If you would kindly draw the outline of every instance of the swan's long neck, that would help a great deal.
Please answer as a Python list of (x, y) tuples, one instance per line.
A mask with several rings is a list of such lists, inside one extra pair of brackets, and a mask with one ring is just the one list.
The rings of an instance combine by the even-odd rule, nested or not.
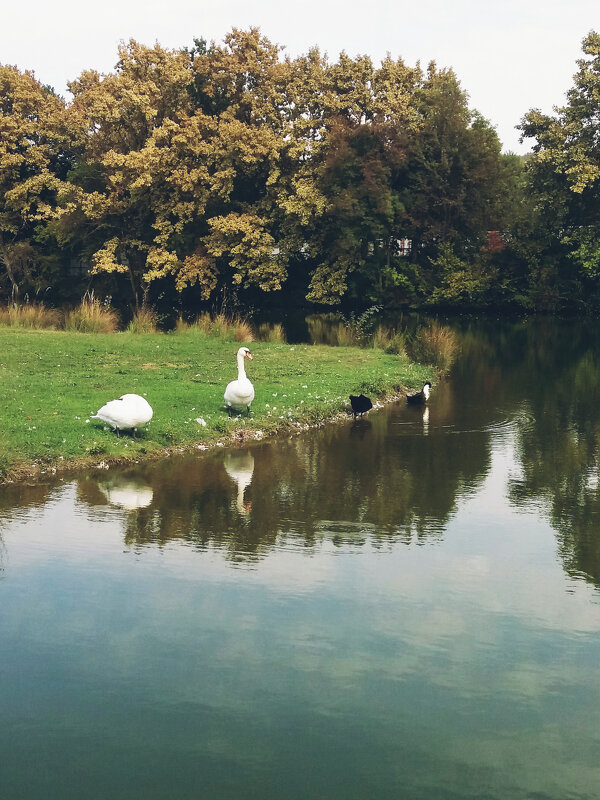
[(246, 376), (244, 364), (244, 359), (245, 357), (243, 353), (238, 353), (237, 357), (238, 373), (238, 380), (245, 380), (247, 376)]

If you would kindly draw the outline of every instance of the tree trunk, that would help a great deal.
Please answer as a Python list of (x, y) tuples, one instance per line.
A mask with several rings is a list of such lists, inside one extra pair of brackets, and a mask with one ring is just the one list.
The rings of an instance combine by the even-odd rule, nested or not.
[(17, 282), (10, 252), (2, 237), (0, 235), (0, 257), (3, 263), (12, 286), (12, 290), (11, 294), (13, 303), (15, 302), (19, 294), (19, 286)]
[(139, 309), (139, 298), (138, 293), (135, 282), (134, 274), (130, 264), (128, 266), (129, 274), (131, 286), (135, 304), (135, 311), (137, 312)]

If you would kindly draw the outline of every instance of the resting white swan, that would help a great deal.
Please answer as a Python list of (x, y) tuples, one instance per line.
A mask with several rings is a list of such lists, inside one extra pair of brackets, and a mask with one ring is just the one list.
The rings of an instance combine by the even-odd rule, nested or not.
[(237, 352), (238, 378), (227, 385), (224, 395), (225, 402), (229, 413), (233, 410), (238, 411), (242, 411), (246, 409), (248, 413), (255, 394), (253, 385), (246, 375), (244, 365), (244, 358), (254, 359), (248, 347), (241, 346)]
[(99, 410), (92, 418), (104, 421), (118, 432), (122, 430), (131, 430), (150, 421), (154, 411), (146, 399), (136, 394), (126, 394), (118, 399), (110, 401), (103, 406)]

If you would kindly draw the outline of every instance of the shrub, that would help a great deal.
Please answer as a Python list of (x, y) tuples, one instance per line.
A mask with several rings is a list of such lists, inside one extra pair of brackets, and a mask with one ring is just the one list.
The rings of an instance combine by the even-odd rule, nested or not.
[(373, 305), (360, 314), (351, 313), (345, 320), (345, 326), (347, 330), (347, 335), (348, 341), (340, 341), (340, 344), (365, 344), (370, 337), (375, 327), (378, 313), (381, 309), (381, 306)]
[(64, 323), (65, 330), (89, 333), (111, 333), (117, 330), (119, 322), (118, 314), (106, 304), (100, 303), (95, 297), (93, 291), (85, 294), (80, 305), (76, 308), (66, 313)]
[(13, 327), (19, 327), (33, 329), (56, 329), (61, 326), (62, 316), (60, 310), (47, 308), (41, 303), (31, 303), (27, 302), (23, 304), (14, 303), (0, 310), (0, 324)]

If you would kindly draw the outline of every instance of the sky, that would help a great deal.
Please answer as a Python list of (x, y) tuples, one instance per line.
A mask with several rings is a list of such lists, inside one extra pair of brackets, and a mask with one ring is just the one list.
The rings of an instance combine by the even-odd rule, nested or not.
[(219, 43), (231, 29), (257, 27), (272, 42), (283, 46), (290, 57), (301, 55), (315, 45), (334, 62), (342, 50), (350, 56), (369, 55), (377, 65), (388, 53), (412, 66), (419, 60), (424, 67), (433, 59), (439, 67), (452, 67), (469, 97), (469, 103), (496, 127), (505, 152), (528, 153), (532, 140), (521, 143), (515, 127), (530, 108), (538, 108), (547, 113), (564, 102), (581, 54), (581, 42), (590, 30), (600, 31), (600, 7), (597, 0), (512, 0), (371, 0), (359, 4), (341, 0), (256, 0), (252, 3), (230, 0), (105, 0), (89, 4), (78, 0), (23, 0), (5, 5), (0, 20), (0, 62), (33, 71), (40, 82), (51, 85), (68, 99), (67, 83), (88, 68), (107, 73), (115, 67), (118, 43), (133, 38), (147, 46), (158, 42), (166, 48), (190, 47), (196, 37)]

